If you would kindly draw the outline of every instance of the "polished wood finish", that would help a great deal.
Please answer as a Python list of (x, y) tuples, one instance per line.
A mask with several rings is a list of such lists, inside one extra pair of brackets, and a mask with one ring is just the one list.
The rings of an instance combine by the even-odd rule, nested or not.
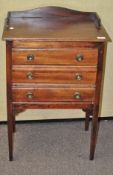
[[(49, 65), (56, 64), (63, 65), (61, 64), (69, 65), (67, 64), (73, 65), (80, 66), (86, 65), (84, 66), (95, 65), (97, 64), (98, 52), (98, 50), (96, 49), (84, 49), (79, 48), (75, 49), (76, 48), (70, 49), (67, 48), (67, 47), (63, 49), (48, 49), (30, 50), (31, 49), (27, 50), (22, 49), (18, 50), (13, 50), (12, 55), (12, 63), (15, 64), (38, 64), (40, 65), (45, 64)], [(77, 58), (78, 55), (80, 55), (84, 58), (83, 59), (82, 61), (78, 61)], [(30, 61), (28, 58), (29, 56), (33, 57)]]
[[(50, 41), (54, 40), (57, 41), (88, 41), (99, 42), (102, 40), (97, 37), (101, 37), (105, 36), (108, 40), (110, 38), (109, 37), (105, 31), (105, 29), (101, 26), (101, 22), (96, 13), (86, 12), (80, 12), (64, 8), (54, 7), (47, 7), (43, 8), (32, 10), (21, 12), (10, 12), (8, 13), (8, 17), (6, 21), (6, 24), (4, 32), (3, 39), (8, 40), (12, 40), (10, 39), (17, 40), (30, 40), (37, 39), (41, 41), (47, 40)], [(38, 31), (34, 29), (38, 28)]]
[(95, 85), (96, 79), (96, 67), (84, 67), (86, 68), (80, 67), (71, 67), (73, 66), (68, 67), (62, 66), (63, 67), (55, 66), (50, 67), (52, 68), (45, 66), (38, 67), (36, 66), (13, 66), (12, 71), (12, 82), (15, 83), (46, 83), (65, 84), (80, 84), (84, 86), (84, 84), (88, 85), (90, 86)]
[[(12, 100), (15, 102), (34, 102), (41, 101), (46, 102), (53, 101), (51, 102), (57, 101), (58, 103), (58, 101), (62, 102), (66, 101), (70, 102), (68, 101), (88, 101), (93, 102), (94, 100), (95, 88), (83, 88), (67, 87), (69, 88), (64, 87), (60, 88), (62, 87), (56, 88), (57, 87), (51, 88), (46, 87), (34, 88), (22, 88), (18, 87), (20, 88), (14, 88), (12, 91), (13, 95), (12, 96)], [(77, 98), (76, 95), (78, 92), (80, 95), (81, 96)], [(29, 95), (30, 94), (32, 95)]]
[(6, 57), (7, 57), (6, 61), (7, 71), (7, 76), (6, 74), (7, 78), (7, 113), (8, 129), (8, 136), (9, 152), (9, 160), (11, 160), (12, 162), (13, 158), (13, 130), (14, 126), (13, 128), (14, 124), (13, 126), (14, 122), (13, 110), (12, 99), (12, 91), (10, 83), (11, 81), (11, 67), (12, 65), (11, 58), (12, 42), (10, 41), (8, 42), (6, 42)]
[(92, 116), (91, 142), (90, 147), (90, 160), (94, 159), (94, 155), (98, 130), (98, 121), (100, 105), (102, 82), (104, 60), (105, 58), (106, 44), (110, 39), (104, 28), (101, 24), (101, 20), (97, 14), (93, 12), (81, 12), (59, 7), (45, 7), (37, 9), (20, 12), (9, 12), (5, 25), (3, 35), (3, 39), (6, 40), (6, 45), (7, 81), (7, 105), (8, 127), (9, 153), (9, 160), (13, 160), (13, 132), (15, 132), (15, 116), (27, 109), (81, 109), (86, 113), (85, 122), (85, 130), (88, 130), (90, 116)]
[(98, 63), (97, 68), (98, 66), (97, 73), (96, 82), (97, 88), (96, 86), (95, 100), (93, 112), (92, 126), (91, 135), (90, 153), (90, 160), (93, 160), (94, 159), (94, 155), (96, 144), (97, 137), (98, 133), (98, 119), (100, 110), (99, 106), (100, 108), (100, 98), (102, 86), (101, 88), (101, 82), (103, 70), (104, 61), (106, 48), (106, 43), (102, 43), (100, 46), (99, 51), (99, 56)]

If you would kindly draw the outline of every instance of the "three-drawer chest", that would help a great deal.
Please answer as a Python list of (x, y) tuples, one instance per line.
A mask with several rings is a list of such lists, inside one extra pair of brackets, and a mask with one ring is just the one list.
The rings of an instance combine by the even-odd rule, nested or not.
[(9, 160), (13, 160), (13, 133), (15, 130), (15, 116), (19, 113), (27, 109), (82, 109), (85, 113), (85, 130), (88, 130), (90, 116), (92, 116), (91, 143), (90, 144), (90, 161), (94, 158), (95, 149), (98, 130), (98, 120), (101, 97), (102, 82), (103, 76), (103, 68), (105, 64), (105, 56), (107, 43), (110, 39), (101, 23), (99, 16), (93, 12), (82, 12), (60, 7), (44, 7), (26, 11), (15, 12), (9, 12), (6, 20), (3, 34), (3, 38), (6, 42), (6, 55), (7, 77), (7, 107), (8, 129), (9, 153)]

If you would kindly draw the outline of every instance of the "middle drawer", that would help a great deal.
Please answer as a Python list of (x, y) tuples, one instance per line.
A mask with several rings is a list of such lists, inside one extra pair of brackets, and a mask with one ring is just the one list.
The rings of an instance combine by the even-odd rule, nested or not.
[(20, 65), (22, 66), (13, 66), (12, 77), (12, 82), (15, 83), (37, 83), (44, 84), (42, 83), (65, 84), (95, 84), (96, 78), (96, 67), (86, 67), (64, 66), (38, 66), (24, 66)]

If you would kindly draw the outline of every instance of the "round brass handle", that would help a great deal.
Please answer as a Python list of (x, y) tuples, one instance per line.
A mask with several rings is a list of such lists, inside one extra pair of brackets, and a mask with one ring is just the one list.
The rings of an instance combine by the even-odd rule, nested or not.
[(81, 62), (84, 58), (82, 54), (77, 54), (76, 56), (76, 60), (79, 62)]
[(30, 80), (34, 79), (33, 78), (33, 76), (32, 72), (28, 72), (27, 74), (27, 78)]
[(33, 61), (35, 57), (33, 56), (35, 55), (30, 55), (32, 54), (28, 55), (27, 56), (27, 60), (29, 61)]
[(76, 74), (75, 77), (76, 80), (82, 80), (82, 75), (80, 74)]
[(26, 95), (28, 99), (32, 99), (33, 97), (33, 93), (32, 92), (28, 92)]
[(81, 94), (78, 92), (77, 91), (74, 95), (74, 98), (79, 100), (80, 98), (81, 100)]

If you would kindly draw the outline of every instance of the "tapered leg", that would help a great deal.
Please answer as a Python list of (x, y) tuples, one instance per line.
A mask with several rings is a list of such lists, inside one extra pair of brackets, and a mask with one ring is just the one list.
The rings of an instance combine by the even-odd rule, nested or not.
[(85, 131), (88, 131), (89, 127), (90, 115), (88, 111), (86, 111), (85, 122)]
[(13, 113), (13, 132), (16, 132), (15, 119), (15, 115)]
[(94, 115), (93, 114), (93, 105), (90, 105), (89, 108), (85, 109), (82, 110), (84, 111), (86, 115), (85, 116), (85, 131), (88, 131), (89, 129), (90, 116)]
[(91, 136), (90, 152), (90, 160), (93, 160), (94, 159), (94, 155), (95, 151), (97, 138), (98, 132), (98, 128), (99, 124), (98, 119), (98, 109), (96, 109), (95, 108), (94, 113), (92, 121), (92, 125)]
[(8, 122), (8, 136), (9, 150), (9, 160), (12, 161), (13, 159), (13, 118), (12, 105), (10, 104), (9, 103), (7, 112)]

